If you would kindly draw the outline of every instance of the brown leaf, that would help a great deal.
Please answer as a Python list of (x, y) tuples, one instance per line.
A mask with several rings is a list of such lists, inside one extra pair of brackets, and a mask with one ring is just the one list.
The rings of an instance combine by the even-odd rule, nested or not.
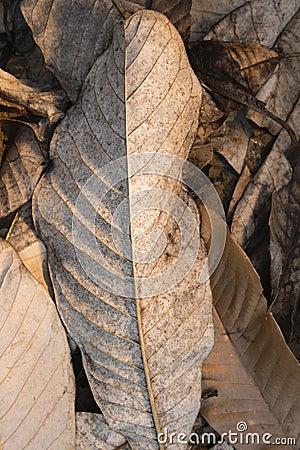
[[(203, 385), (204, 392), (217, 389), (219, 396), (208, 398), (202, 406), (201, 411), (206, 420), (220, 433), (226, 433), (230, 430), (237, 431), (237, 422), (244, 421), (248, 424), (248, 431), (262, 435), (267, 432), (279, 437), (295, 437), (297, 441), (295, 446), (284, 446), (284, 448), (298, 448), (300, 443), (299, 419), (300, 415), (300, 402), (298, 394), (300, 387), (300, 366), (287, 346), (276, 322), (271, 314), (266, 312), (266, 301), (263, 296), (259, 278), (247, 256), (228, 234), (223, 255), (219, 265), (211, 277), (211, 283), (215, 310), (215, 347), (204, 364)], [(249, 447), (236, 443), (235, 447), (239, 449)], [(262, 443), (254, 448), (264, 449), (266, 445)]]
[(222, 155), (215, 151), (213, 158), (210, 163), (207, 167), (206, 172), (210, 180), (213, 184), (223, 204), (225, 212), (227, 211), (232, 195), (235, 186), (238, 179), (238, 174)]
[[(260, 231), (263, 227), (263, 224), (268, 222), (271, 205), (271, 196), (274, 191), (279, 189), (290, 181), (291, 177), (291, 167), (284, 154), (286, 150), (290, 147), (290, 143), (284, 129), (279, 135), (274, 144), (272, 149), (246, 189), (243, 196), (237, 205), (232, 219), (231, 232), (235, 240), (248, 252), (250, 246), (255, 244), (259, 239)], [(295, 130), (299, 130), (299, 114), (300, 102), (298, 102), (289, 118), (289, 122)]]
[(191, 42), (199, 41), (218, 23), (226, 16), (233, 11), (237, 9), (247, 2), (244, 0), (222, 0), (211, 2), (208, 4), (207, 0), (192, 0), (191, 16), (192, 20), (191, 32), (191, 36), (190, 38)]
[(192, 2), (192, 0), (152, 0), (151, 9), (155, 10), (165, 15), (170, 21), (177, 29), (181, 35), (184, 40), (188, 40), (190, 32), (191, 18), (190, 13)]
[[(246, 154), (244, 156), (243, 167), (238, 181), (234, 189), (228, 210), (227, 218), (229, 223), (231, 224), (233, 215), (237, 205), (243, 196), (246, 189), (249, 184), (261, 165), (262, 165), (266, 157), (270, 150), (270, 146), (273, 141), (272, 135), (266, 131), (254, 126), (253, 122), (251, 127), (248, 126), (247, 134), (249, 138), (247, 142)], [(236, 153), (240, 153), (240, 148), (236, 147)], [(246, 141), (244, 135), (240, 142)]]
[(273, 193), (272, 200), (272, 206), (270, 220), (270, 241), (272, 294), (271, 297), (273, 301), (270, 308), (281, 328), (286, 340), (299, 360), (300, 356), (300, 332), (299, 328), (300, 316), (299, 282), (300, 260), (300, 211), (299, 207), (300, 203), (300, 146), (299, 143), (287, 153), (293, 169), (292, 178), (290, 182), (279, 190)]
[(291, 0), (287, 0), (279, 3), (272, 0), (266, 0), (263, 2), (260, 0), (253, 0), (250, 2), (239, 2), (240, 6), (231, 12), (226, 17), (219, 21), (212, 31), (206, 35), (206, 39), (217, 39), (221, 41), (254, 43), (258, 43), (268, 47), (272, 47), (282, 31), (299, 9), (299, 5), (297, 1)]
[[(201, 83), (211, 92), (219, 107), (228, 112), (232, 109), (237, 109), (238, 105), (243, 105), (270, 118), (286, 129), (290, 136), (292, 143), (297, 140), (295, 133), (287, 123), (271, 111), (265, 107), (264, 103), (257, 99), (251, 92), (241, 74), (239, 66), (233, 58), (226, 46), (219, 42), (210, 41), (195, 43), (191, 45), (188, 51), (190, 61), (193, 68)], [(222, 99), (228, 99), (229, 101), (222, 105)]]
[[(259, 92), (257, 98), (265, 103), (267, 108), (282, 119), (287, 121), (300, 96), (300, 58), (299, 57), (285, 58), (281, 59), (275, 72)], [(300, 9), (298, 12), (288, 24), (276, 42), (276, 47), (280, 49), (282, 54), (293, 54), (300, 51)], [(277, 135), (281, 128), (274, 122), (269, 120), (267, 116), (262, 116), (250, 111), (247, 115), (260, 126), (268, 128), (272, 134)], [(293, 129), (297, 132), (297, 127)]]
[[(23, 83), (13, 76), (6, 72), (0, 69), (0, 108), (6, 108), (8, 117), (4, 118), (8, 121), (11, 117), (24, 116), (23, 122), (27, 118), (29, 126), (33, 128), (37, 137), (41, 141), (45, 141), (49, 136), (53, 127), (64, 115), (63, 109), (65, 111), (67, 104), (66, 94), (61, 90), (44, 92), (37, 88), (31, 87)], [(38, 125), (33, 124), (38, 121)]]
[(255, 94), (265, 83), (269, 79), (277, 64), (278, 60), (278, 54), (274, 51), (266, 47), (259, 44), (251, 43), (246, 44), (242, 43), (226, 43), (222, 43), (228, 50), (234, 60), (238, 63), (242, 77), (245, 79), (250, 90)]
[(5, 152), (5, 156), (0, 169), (0, 217), (4, 217), (13, 212), (28, 201), (31, 197), (33, 190), (38, 182), (47, 163), (46, 155), (42, 146), (35, 137), (31, 129), (25, 126), (19, 128), (11, 145)]

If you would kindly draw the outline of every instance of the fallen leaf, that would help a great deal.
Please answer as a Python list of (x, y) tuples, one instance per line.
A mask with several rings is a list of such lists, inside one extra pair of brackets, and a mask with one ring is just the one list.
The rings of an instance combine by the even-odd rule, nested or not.
[[(286, 444), (283, 448), (298, 448), (300, 443), (299, 419), (300, 415), (300, 404), (298, 394), (300, 387), (300, 366), (287, 346), (272, 314), (266, 313), (267, 303), (262, 294), (262, 288), (259, 278), (247, 256), (228, 234), (224, 252), (218, 267), (211, 277), (211, 283), (215, 313), (215, 346), (203, 366), (203, 392), (217, 389), (219, 396), (209, 398), (202, 403), (201, 412), (210, 425), (220, 433), (237, 432), (237, 424), (242, 421), (246, 423), (247, 432), (258, 433), (262, 439), (264, 433), (272, 433), (271, 442), (277, 437), (295, 437), (297, 442), (295, 446)], [(235, 445), (237, 449), (250, 447), (238, 441)], [(262, 440), (259, 445), (254, 448), (266, 448)], [(245, 440), (246, 430), (243, 434)]]
[(184, 41), (189, 39), (191, 20), (190, 12), (192, 4), (192, 0), (152, 0), (151, 9), (152, 9), (161, 13), (164, 14), (177, 29), (182, 37)]
[(222, 202), (225, 212), (227, 212), (234, 188), (238, 179), (238, 175), (231, 165), (230, 165), (222, 155), (215, 151), (213, 159), (211, 160), (210, 165), (206, 167), (205, 171), (208, 177), (214, 186)]
[(92, 65), (108, 46), (112, 38), (113, 26), (121, 18), (121, 14), (111, 0), (99, 0), (95, 2), (74, 0), (24, 0), (22, 7), (22, 11), (26, 20), (32, 31), (35, 41), (42, 51), (47, 66), (53, 71), (70, 98), (74, 103), (77, 98), (84, 80)]
[(300, 198), (300, 179), (299, 142), (296, 146), (288, 151), (287, 156), (293, 169), (292, 177), (291, 181), (279, 190), (274, 192), (272, 198), (272, 205), (270, 219), (270, 243), (271, 265), (271, 278), (272, 290), (271, 297), (272, 303), (270, 308), (279, 324), (287, 342), (294, 352), (298, 359), (300, 358), (299, 309), (299, 270), (300, 244), (299, 240), (300, 236), (299, 208)]
[[(19, 116), (26, 115), (28, 118), (28, 125), (32, 122), (31, 126), (35, 131), (37, 138), (42, 141), (46, 140), (51, 132), (54, 126), (64, 115), (63, 111), (67, 105), (67, 101), (66, 94), (61, 90), (45, 92), (22, 83), (22, 82), (10, 74), (0, 69), (0, 103), (9, 109), (13, 109), (21, 108)], [(38, 122), (37, 126), (32, 125), (36, 122)], [(35, 120), (29, 119), (35, 116)]]
[[(41, 49), (47, 65), (54, 73), (72, 101), (75, 102), (78, 96), (85, 78), (96, 59), (105, 51), (112, 39), (114, 26), (119, 22), (123, 15), (128, 15), (142, 8), (150, 8), (149, 0), (126, 1), (122, 0), (97, 0), (92, 3), (88, 0), (69, 0), (66, 4), (66, 0), (24, 0), (22, 7), (22, 11), (28, 24), (32, 30), (35, 41)], [(153, 0), (151, 8), (166, 14), (182, 34), (187, 34), (189, 26), (189, 14), (191, 0), (173, 0), (169, 3), (164, 0)]]
[[(292, 58), (282, 58), (279, 62), (278, 66), (274, 73), (268, 81), (258, 93), (256, 98), (265, 103), (267, 109), (284, 120), (287, 120), (299, 98), (300, 94), (300, 56)], [(300, 47), (300, 11), (299, 10), (283, 31), (276, 42), (275, 46), (281, 50), (281, 54), (286, 55), (292, 54), (299, 51)], [(267, 127), (273, 135), (279, 134), (280, 126), (269, 119), (265, 116), (258, 115), (253, 112), (249, 112), (248, 116), (261, 127)], [(297, 128), (294, 129), (297, 133)]]
[(6, 151), (0, 170), (0, 190), (1, 194), (0, 201), (0, 217), (4, 217), (15, 211), (21, 206), (28, 202), (36, 185), (40, 178), (42, 173), (46, 166), (47, 162), (46, 156), (42, 145), (38, 142), (30, 128), (23, 126), (17, 130), (14, 140)]
[(240, 108), (242, 105), (267, 117), (284, 127), (289, 134), (292, 143), (297, 140), (294, 132), (287, 123), (283, 120), (270, 109), (266, 108), (265, 104), (253, 95), (243, 78), (238, 64), (235, 60), (226, 46), (219, 42), (207, 41), (191, 44), (188, 49), (188, 53), (191, 64), (202, 85), (210, 91), (218, 107), (222, 110), (228, 113), (232, 110)]
[(239, 65), (241, 75), (242, 75), (251, 91), (256, 94), (261, 87), (265, 84), (272, 74), (279, 60), (278, 53), (262, 45), (253, 43), (244, 44), (238, 43), (228, 43), (224, 42), (223, 44), (228, 50), (233, 58)]
[(191, 16), (192, 20), (190, 41), (193, 42), (201, 40), (210, 30), (226, 16), (233, 11), (237, 10), (243, 5), (247, 2), (244, 0), (220, 0), (217, 2), (210, 2), (208, 8), (208, 2), (205, 0), (192, 0)]
[[(228, 223), (231, 224), (233, 215), (237, 205), (243, 196), (247, 187), (258, 170), (263, 163), (269, 152), (274, 140), (270, 133), (263, 129), (256, 127), (254, 123), (248, 124), (250, 123), (243, 120), (244, 135), (241, 134), (241, 144), (245, 143), (245, 135), (248, 135), (246, 152), (244, 155), (243, 166), (238, 180), (234, 189), (228, 210), (227, 217)], [(235, 148), (236, 152), (232, 152), (232, 157), (229, 150), (227, 158), (232, 165), (231, 158), (235, 159), (239, 153), (242, 153), (239, 146)], [(239, 133), (242, 133), (241, 129)], [(241, 159), (238, 160), (242, 162)]]
[(254, 43), (258, 43), (267, 47), (272, 47), (282, 31), (299, 9), (299, 4), (297, 0), (284, 0), (279, 3), (272, 0), (267, 0), (263, 2), (260, 0), (253, 0), (245, 2), (239, 2), (244, 4), (230, 12), (226, 17), (219, 21), (215, 27), (205, 37), (205, 39), (217, 39), (221, 41)]
[(4, 449), (11, 450), (26, 448), (30, 449), (47, 448), (72, 449), (75, 444), (75, 422), (74, 403), (75, 389), (69, 351), (64, 329), (59, 319), (54, 303), (45, 290), (29, 273), (10, 244), (0, 240), (0, 255), (1, 345), (1, 372), (0, 391), (1, 401), (0, 414), (1, 418), (0, 427), (1, 443)]
[[(111, 46), (97, 61), (88, 76), (79, 102), (56, 129), (51, 144), (50, 154), (53, 159), (53, 167), (39, 184), (34, 195), (34, 216), (36, 227), (49, 252), (49, 264), (59, 311), (68, 330), (81, 349), (85, 368), (95, 398), (109, 426), (124, 436), (133, 449), (158, 449), (157, 434), (166, 426), (170, 432), (190, 432), (199, 409), (201, 393), (201, 366), (212, 345), (211, 296), (208, 283), (198, 284), (199, 273), (206, 261), (204, 245), (199, 239), (197, 214), (194, 203), (188, 199), (180, 182), (157, 173), (147, 175), (143, 170), (150, 170), (152, 158), (147, 160), (147, 152), (155, 152), (159, 158), (166, 157), (163, 174), (168, 174), (174, 163), (174, 156), (187, 157), (197, 130), (202, 91), (197, 79), (191, 70), (180, 35), (164, 16), (153, 11), (143, 11), (135, 14), (117, 28)], [(182, 269), (177, 259), (180, 241), (177, 227), (165, 211), (175, 200), (162, 202), (162, 208), (151, 208), (151, 204), (169, 192), (195, 214), (195, 231), (188, 234), (188, 242), (182, 244), (189, 260), (196, 247), (196, 257), (189, 272), (176, 273), (175, 268)], [(159, 239), (152, 234), (159, 227), (166, 231), (166, 247), (161, 248)], [(113, 164), (112, 172), (100, 174), (108, 163)], [(110, 190), (102, 200), (99, 193), (106, 187)], [(147, 207), (135, 213), (144, 198)], [(122, 209), (117, 224), (114, 218), (121, 205)], [(173, 287), (168, 285), (170, 280), (175, 282)], [(145, 189), (151, 193), (144, 197)], [(121, 181), (116, 182), (121, 171)]]
[(28, 270), (37, 281), (45, 287), (45, 289), (52, 293), (51, 284), (47, 264), (47, 257), (46, 250), (42, 242), (36, 236), (32, 219), (32, 215), (31, 202), (29, 202), (22, 207), (21, 207), (17, 213), (6, 237), (6, 240), (14, 247), (23, 263)]
[(115, 450), (117, 449), (130, 450), (130, 448), (123, 436), (112, 430), (110, 428), (107, 424), (102, 414), (98, 414), (79, 412), (76, 415), (76, 450), (91, 450), (96, 449)]
[[(279, 189), (291, 180), (291, 167), (284, 154), (290, 145), (287, 135), (283, 129), (279, 135), (265, 160), (247, 187), (243, 196), (237, 205), (232, 221), (231, 230), (232, 235), (237, 242), (247, 251), (251, 251), (251, 245), (255, 245), (259, 240), (257, 238), (264, 223), (268, 223), (271, 205), (271, 196), (273, 192)], [(300, 102), (298, 102), (293, 111), (289, 119), (289, 123), (295, 130), (299, 130), (299, 114)]]

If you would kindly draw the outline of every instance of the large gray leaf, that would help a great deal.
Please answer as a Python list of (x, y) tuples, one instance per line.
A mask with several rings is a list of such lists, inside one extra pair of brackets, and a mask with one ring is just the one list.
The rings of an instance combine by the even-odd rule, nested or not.
[[(139, 9), (150, 7), (151, 1), (147, 0), (137, 0), (133, 1), (119, 0), (115, 1), (109, 0), (25, 0), (22, 8), (25, 18), (33, 32), (34, 38), (41, 49), (47, 65), (55, 74), (72, 101), (76, 101), (84, 80), (92, 65), (108, 46), (111, 41), (114, 25), (122, 20), (122, 14), (131, 13)], [(188, 35), (190, 22), (189, 15), (192, 0), (174, 0), (170, 1), (160, 0), (153, 0), (151, 8), (165, 14), (183, 35)]]
[[(157, 433), (165, 427), (171, 432), (190, 432), (200, 406), (201, 366), (212, 346), (211, 293), (207, 283), (199, 284), (198, 278), (205, 261), (205, 249), (199, 238), (197, 212), (177, 179), (164, 176), (176, 169), (175, 156), (187, 157), (197, 129), (202, 90), (189, 65), (181, 37), (165, 16), (151, 11), (143, 11), (134, 15), (118, 27), (111, 46), (95, 63), (87, 78), (80, 101), (56, 130), (51, 145), (53, 168), (39, 184), (34, 197), (36, 226), (49, 251), (49, 263), (59, 310), (68, 329), (82, 350), (84, 363), (94, 396), (111, 428), (125, 436), (133, 449), (144, 450), (158, 449)], [(180, 245), (191, 266), (186, 272), (180, 262)], [(161, 163), (151, 175), (151, 163), (158, 159)], [(163, 229), (166, 239), (164, 247), (157, 229)], [(189, 210), (194, 220), (183, 222)], [(158, 158), (146, 156), (147, 152), (154, 152)], [(175, 222), (171, 215), (179, 214)], [(104, 196), (106, 186), (109, 192)]]
[(1, 306), (0, 351), (1, 368), (0, 387), (1, 404), (0, 409), (0, 447), (8, 450), (25, 449), (54, 449), (69, 450), (75, 447), (75, 418), (74, 405), (75, 389), (68, 345), (64, 330), (52, 300), (44, 288), (35, 280), (23, 265), (14, 249), (6, 242), (0, 239), (0, 302)]

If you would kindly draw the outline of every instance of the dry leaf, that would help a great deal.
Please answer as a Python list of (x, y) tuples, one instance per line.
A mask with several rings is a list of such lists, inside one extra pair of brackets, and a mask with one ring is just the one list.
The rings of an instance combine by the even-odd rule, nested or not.
[(244, 77), (250, 90), (255, 94), (265, 83), (269, 79), (277, 64), (278, 58), (278, 54), (274, 51), (266, 47), (259, 44), (250, 43), (246, 44), (236, 43), (223, 43), (230, 53), (232, 57), (239, 65), (241, 75)]
[[(41, 49), (46, 63), (53, 71), (70, 98), (74, 103), (77, 98), (85, 78), (96, 59), (101, 55), (111, 42), (114, 25), (119, 22), (123, 14), (134, 12), (139, 9), (149, 7), (149, 0), (126, 1), (122, 0), (97, 0), (93, 2), (86, 0), (67, 0), (25, 0), (22, 7), (23, 13), (33, 33), (34, 38)], [(181, 33), (187, 34), (189, 25), (190, 0), (184, 0), (168, 2), (164, 0), (153, 0), (151, 8), (164, 13), (178, 28)]]
[(130, 450), (130, 448), (123, 436), (110, 429), (105, 420), (102, 414), (97, 414), (81, 412), (76, 413), (76, 450), (92, 450), (96, 449), (111, 450), (122, 448), (122, 450)]
[(244, 0), (220, 0), (216, 2), (210, 2), (208, 8), (208, 4), (207, 0), (192, 0), (191, 16), (192, 20), (191, 32), (190, 41), (193, 42), (201, 40), (211, 29), (213, 27), (222, 20), (222, 18), (226, 16), (231, 12), (238, 9), (247, 2)]
[[(194, 210), (197, 224), (197, 214), (192, 201), (188, 200), (179, 182), (159, 175), (143, 175), (142, 168), (148, 167), (151, 161), (144, 157), (146, 152), (168, 153), (166, 171), (171, 170), (174, 155), (186, 159), (196, 133), (201, 102), (201, 88), (189, 65), (182, 41), (177, 31), (163, 15), (150, 11), (141, 11), (126, 21), (119, 27), (111, 46), (96, 62), (86, 80), (80, 102), (73, 108), (55, 132), (50, 149), (53, 165), (35, 192), (35, 219), (38, 230), (49, 251), (49, 263), (59, 310), (68, 329), (82, 351), (84, 363), (92, 390), (106, 421), (112, 429), (124, 435), (133, 449), (143, 450), (158, 449), (157, 432), (166, 427), (172, 432), (190, 432), (199, 409), (201, 385), (201, 366), (212, 345), (211, 311), (211, 294), (207, 283), (199, 285), (198, 277), (205, 260), (205, 251), (196, 229), (183, 248), (190, 254), (198, 246), (195, 260), (189, 274), (183, 273), (180, 283), (167, 292), (166, 278), (160, 278), (167, 268), (168, 280), (173, 278), (173, 264), (177, 259), (179, 241), (178, 230), (164, 211), (147, 210), (158, 194), (173, 193), (176, 199), (181, 198), (188, 209)], [(138, 252), (149, 248), (149, 237), (157, 226), (167, 231), (166, 249), (152, 261), (137, 262)], [(128, 194), (144, 196), (144, 189), (158, 188), (145, 197), (147, 207), (145, 213), (137, 213), (131, 225), (130, 237), (137, 247), (132, 248), (128, 228), (133, 211), (129, 208)], [(122, 204), (124, 208), (112, 239), (110, 228), (115, 213)], [(104, 165), (117, 161), (111, 173), (101, 175)], [(150, 252), (150, 257), (160, 247), (157, 238), (153, 237), (155, 244)], [(98, 192), (109, 186), (109, 193), (102, 199)], [(83, 209), (74, 208), (78, 195)], [(115, 182), (121, 168), (123, 181)], [(137, 203), (131, 202), (130, 207), (139, 207), (140, 197)], [(135, 156), (134, 162), (142, 160), (138, 165), (131, 161), (129, 155)], [(125, 165), (119, 160), (125, 156)]]
[(193, 144), (189, 157), (189, 162), (190, 162), (200, 169), (204, 167), (212, 161), (214, 155), (213, 151), (213, 147), (209, 144), (206, 145), (202, 144), (201, 138), (197, 136)]
[(300, 179), (299, 142), (298, 145), (288, 151), (288, 158), (293, 168), (292, 178), (290, 182), (279, 190), (273, 193), (272, 200), (272, 206), (270, 218), (270, 241), (272, 294), (271, 297), (272, 303), (270, 308), (279, 324), (287, 342), (293, 350), (295, 355), (300, 359), (300, 336), (299, 323), (300, 317), (299, 290), (300, 224), (299, 220), (300, 216), (299, 212), (300, 196)]
[(272, 0), (266, 0), (263, 2), (260, 0), (254, 0), (240, 3), (245, 3), (231, 12), (227, 16), (217, 23), (213, 30), (206, 35), (205, 39), (210, 39), (214, 38), (222, 41), (237, 42), (258, 43), (268, 47), (272, 47), (282, 31), (299, 9), (299, 0), (284, 0), (279, 3)]
[[(249, 246), (257, 242), (257, 236), (260, 232), (263, 223), (267, 223), (269, 218), (271, 203), (271, 196), (273, 192), (279, 189), (291, 180), (291, 167), (284, 154), (291, 144), (284, 129), (279, 135), (274, 144), (272, 149), (246, 189), (244, 194), (237, 206), (232, 221), (231, 232), (236, 241), (248, 252)], [(299, 130), (299, 114), (300, 102), (298, 102), (293, 111), (289, 119), (289, 123), (295, 130)]]
[[(244, 194), (245, 190), (260, 167), (261, 166), (270, 150), (270, 147), (273, 142), (273, 138), (267, 131), (254, 126), (254, 124), (249, 128), (249, 122), (245, 128), (249, 137), (247, 144), (247, 150), (244, 159), (244, 164), (238, 181), (234, 189), (227, 214), (228, 223), (232, 223), (232, 218), (238, 203)], [(237, 149), (237, 153), (239, 153), (239, 149)]]
[[(300, 366), (286, 344), (276, 322), (270, 313), (266, 314), (266, 301), (263, 296), (259, 278), (247, 256), (228, 234), (224, 252), (220, 264), (211, 277), (213, 300), (216, 311), (215, 316), (215, 346), (203, 367), (203, 392), (218, 389), (218, 397), (208, 398), (202, 405), (201, 412), (208, 422), (220, 433), (236, 432), (238, 422), (245, 421), (249, 432), (258, 433), (261, 437), (265, 433), (271, 433), (274, 437), (295, 437), (298, 443), (294, 446), (285, 445), (284, 448), (299, 448), (300, 440), (299, 420), (300, 416), (300, 403), (298, 394), (300, 387)], [(266, 445), (262, 443), (254, 448), (266, 449)], [(234, 444), (237, 449), (250, 447), (238, 444)]]
[(47, 163), (43, 147), (36, 139), (31, 129), (25, 126), (21, 126), (18, 130), (10, 147), (6, 152), (5, 156), (0, 169), (0, 217), (4, 217), (13, 212), (21, 206), (28, 202), (37, 183)]
[(190, 12), (192, 4), (192, 0), (152, 0), (151, 9), (155, 10), (165, 15), (170, 21), (177, 29), (181, 35), (184, 40), (188, 40), (190, 32), (191, 19)]
[(51, 448), (68, 450), (75, 447), (75, 422), (74, 405), (75, 389), (69, 351), (64, 329), (59, 319), (54, 303), (45, 290), (29, 273), (22, 264), (17, 254), (7, 242), (0, 240), (0, 289), (1, 311), (1, 374), (0, 389), (1, 403), (0, 442), (5, 450)]
[(210, 164), (206, 170), (208, 177), (214, 186), (222, 202), (225, 212), (227, 211), (234, 188), (238, 179), (238, 175), (232, 167), (226, 160), (222, 155), (215, 151), (214, 156)]
[(25, 0), (22, 7), (22, 11), (27, 22), (32, 30), (35, 41), (41, 49), (47, 66), (53, 71), (72, 101), (75, 101), (81, 88), (83, 82), (91, 66), (108, 45), (112, 37), (113, 26), (122, 16), (111, 0), (99, 0), (95, 2), (75, 0)]
[[(300, 56), (293, 58), (283, 58), (272, 76), (259, 92), (257, 98), (265, 103), (267, 108), (284, 120), (288, 118), (299, 98), (300, 92)], [(276, 48), (281, 49), (282, 53), (287, 55), (300, 51), (300, 11), (299, 11), (288, 24), (276, 42)], [(251, 112), (247, 115), (260, 126), (268, 128), (272, 134), (276, 134), (280, 131), (280, 127), (275, 123), (269, 120), (266, 116), (264, 117)], [(297, 133), (297, 128), (294, 129)]]
[[(37, 88), (30, 87), (8, 73), (0, 69), (0, 103), (7, 108), (11, 108), (13, 113), (16, 114), (15, 109), (21, 107), (20, 116), (24, 115), (25, 110), (28, 117), (28, 125), (33, 128), (38, 139), (42, 141), (47, 140), (51, 132), (53, 127), (64, 115), (63, 111), (67, 105), (67, 101), (66, 94), (61, 90), (53, 90), (48, 92), (44, 92)], [(32, 118), (32, 116), (39, 119), (38, 123), (36, 126)]]
[(45, 289), (52, 293), (50, 279), (47, 264), (47, 257), (46, 250), (42, 242), (36, 236), (32, 219), (31, 201), (19, 209), (9, 230), (6, 240), (14, 247), (23, 263), (28, 270), (37, 281), (45, 287)]
[(219, 42), (211, 41), (204, 41), (197, 43), (191, 44), (188, 50), (189, 59), (194, 70), (203, 86), (210, 91), (218, 107), (223, 111), (228, 113), (232, 110), (240, 108), (242, 105), (264, 116), (266, 116), (279, 124), (286, 129), (290, 136), (292, 143), (297, 140), (294, 132), (285, 121), (279, 117), (270, 109), (266, 108), (264, 103), (256, 98), (250, 90), (241, 74), (240, 68), (238, 64), (231, 54), (227, 46)]

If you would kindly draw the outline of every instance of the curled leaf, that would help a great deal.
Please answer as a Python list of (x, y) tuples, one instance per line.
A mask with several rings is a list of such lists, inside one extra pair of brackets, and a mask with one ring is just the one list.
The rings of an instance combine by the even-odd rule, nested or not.
[(28, 123), (35, 122), (29, 118), (36, 117), (36, 122), (39, 122), (39, 126), (33, 127), (35, 131), (37, 138), (42, 141), (47, 139), (53, 127), (64, 115), (63, 111), (67, 105), (67, 101), (65, 93), (61, 90), (45, 92), (22, 83), (20, 80), (0, 69), (0, 107), (2, 103), (8, 110), (8, 116), (6, 120), (10, 119), (9, 111), (12, 110), (11, 114), (22, 116), (23, 115), (28, 116)]

